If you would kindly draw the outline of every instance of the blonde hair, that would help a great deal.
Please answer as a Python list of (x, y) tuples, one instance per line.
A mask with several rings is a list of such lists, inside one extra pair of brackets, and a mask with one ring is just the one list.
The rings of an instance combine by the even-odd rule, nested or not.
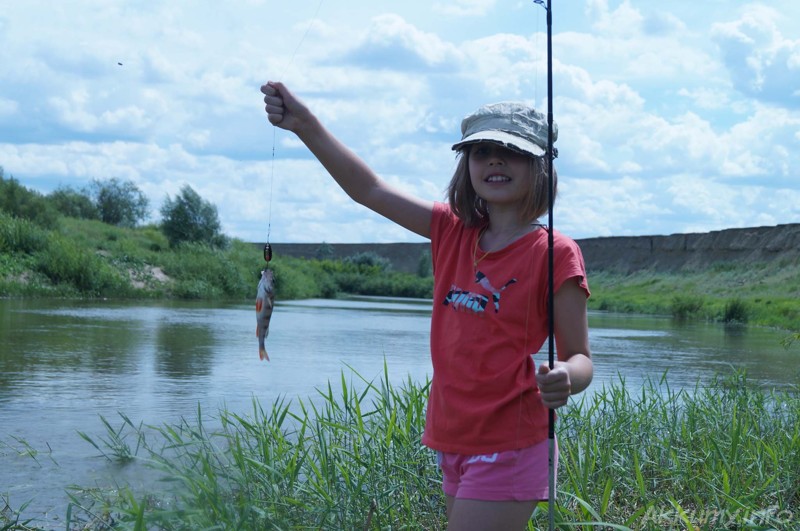
[[(473, 227), (482, 226), (488, 223), (489, 217), (488, 207), (485, 201), (477, 195), (471, 183), (468, 162), (471, 145), (467, 145), (458, 151), (458, 160), (456, 168), (447, 189), (447, 193), (449, 204), (452, 210), (467, 227)], [(524, 201), (524, 207), (520, 212), (520, 218), (523, 223), (531, 223), (548, 212), (548, 168), (549, 160), (548, 156), (538, 157), (527, 156), (530, 162), (530, 183)], [(555, 202), (557, 187), (557, 175), (554, 167), (553, 171), (554, 185), (553, 190)]]

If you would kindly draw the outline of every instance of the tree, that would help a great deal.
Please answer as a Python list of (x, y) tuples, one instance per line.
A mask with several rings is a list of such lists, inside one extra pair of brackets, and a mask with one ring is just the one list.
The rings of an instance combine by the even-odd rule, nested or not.
[(134, 227), (147, 217), (149, 200), (132, 181), (122, 181), (116, 178), (105, 181), (93, 180), (90, 189), (92, 195), (102, 221), (109, 224), (126, 227)]
[(365, 252), (359, 252), (347, 257), (343, 261), (345, 263), (354, 265), (360, 268), (375, 268), (382, 273), (391, 270), (391, 262), (389, 259), (370, 251)]
[(315, 250), (315, 258), (318, 260), (325, 260), (334, 258), (335, 252), (333, 246), (325, 242), (324, 242)]
[(100, 219), (100, 213), (97, 206), (87, 192), (80, 192), (68, 187), (60, 187), (46, 197), (58, 212), (65, 216), (82, 219)]
[(421, 254), (418, 261), (417, 272), (417, 276), (424, 278), (432, 276), (432, 264), (431, 253), (429, 249), (425, 249)]
[(0, 209), (15, 217), (31, 221), (45, 228), (54, 228), (57, 224), (59, 215), (43, 195), (22, 185), (11, 175), (4, 177), (4, 170), (0, 166)]
[(167, 196), (161, 209), (162, 221), (161, 227), (172, 247), (184, 242), (196, 242), (207, 243), (216, 247), (223, 247), (227, 240), (221, 232), (221, 227), (216, 206), (200, 197), (190, 186), (186, 185), (181, 189), (180, 194), (173, 199)]

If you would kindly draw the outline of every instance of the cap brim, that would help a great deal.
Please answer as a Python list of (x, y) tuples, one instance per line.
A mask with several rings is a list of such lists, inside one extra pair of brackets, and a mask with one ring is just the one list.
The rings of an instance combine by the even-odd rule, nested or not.
[(547, 151), (537, 144), (533, 143), (513, 134), (502, 131), (494, 130), (481, 131), (468, 136), (452, 146), (452, 150), (459, 150), (467, 145), (482, 142), (490, 142), (498, 144), (504, 147), (536, 157), (542, 157)]

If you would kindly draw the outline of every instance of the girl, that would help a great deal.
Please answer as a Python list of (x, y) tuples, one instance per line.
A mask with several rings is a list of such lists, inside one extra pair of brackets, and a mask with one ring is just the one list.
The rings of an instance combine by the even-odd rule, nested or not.
[(523, 530), (537, 502), (548, 498), (548, 409), (566, 405), (569, 396), (587, 388), (594, 373), (589, 349), (586, 301), (589, 293), (582, 256), (574, 241), (555, 231), (554, 235), (555, 334), (558, 360), (551, 371), (545, 362), (536, 370), (532, 355), (539, 351), (547, 337), (547, 229), (535, 221), (547, 211), (547, 120), (542, 114), (519, 103), (502, 103), (483, 107), (462, 121), (462, 139), (452, 147), (459, 153), (459, 162), (448, 188), (449, 203), (432, 202), (411, 196), (380, 179), (360, 158), (338, 141), (283, 84), (271, 81), (261, 87), (270, 123), (295, 133), (352, 199), (417, 234), (431, 240), (434, 275), (434, 296), (431, 328), (432, 382), (422, 443), (436, 451), (442, 472), (449, 530)]

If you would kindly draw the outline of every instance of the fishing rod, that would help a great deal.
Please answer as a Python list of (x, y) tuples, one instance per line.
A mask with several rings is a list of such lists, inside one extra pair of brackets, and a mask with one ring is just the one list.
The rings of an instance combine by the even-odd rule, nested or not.
[[(545, 155), (548, 159), (548, 294), (547, 301), (548, 323), (548, 361), (550, 370), (554, 369), (555, 359), (554, 320), (554, 231), (553, 227), (554, 219), (553, 212), (555, 191), (554, 182), (554, 161), (556, 154), (554, 147), (553, 90), (552, 45), (552, 11), (551, 0), (532, 0), (537, 4), (543, 6), (546, 11), (547, 41), (547, 93), (548, 149)], [(549, 477), (548, 500), (548, 508), (549, 530), (553, 531), (555, 527), (555, 507), (556, 495), (555, 472), (555, 409), (548, 409), (548, 469)]]

